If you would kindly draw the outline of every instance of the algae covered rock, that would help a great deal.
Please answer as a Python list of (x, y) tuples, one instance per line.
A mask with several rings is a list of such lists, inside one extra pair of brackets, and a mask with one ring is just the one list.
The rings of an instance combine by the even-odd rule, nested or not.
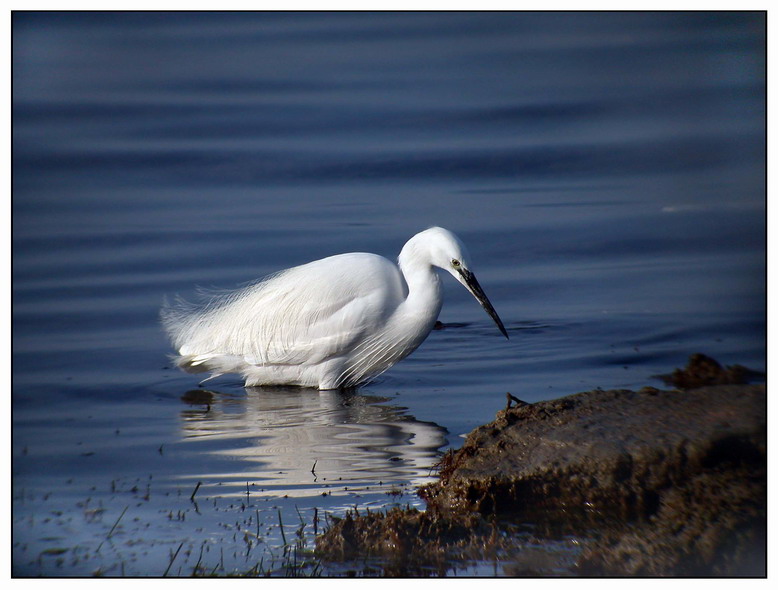
[(587, 517), (587, 511), (605, 512), (621, 518), (647, 518), (658, 510), (663, 492), (699, 474), (719, 470), (742, 469), (759, 482), (765, 469), (766, 443), (766, 402), (764, 385), (746, 386), (718, 386), (683, 392), (645, 388), (637, 392), (626, 390), (594, 391), (500, 411), (493, 422), (470, 432), (462, 448), (447, 456), (440, 471), (440, 480), (421, 489), (422, 496), (437, 509), (478, 511), (482, 513), (537, 514), (539, 510), (564, 512), (565, 519)]
[[(395, 510), (341, 522), (322, 538), (321, 548), (338, 555), (391, 555), (400, 572), (410, 563), (444, 572), (448, 556), (467, 555), (475, 560), (478, 546), (498, 554), (506, 575), (764, 576), (766, 571), (766, 390), (764, 385), (719, 385), (684, 391), (639, 390), (589, 391), (550, 401), (518, 405), (498, 412), (495, 420), (470, 432), (460, 450), (448, 452), (441, 463), (438, 481), (420, 488), (419, 495), (427, 501), (427, 512)], [(572, 539), (576, 550), (557, 552), (542, 549), (562, 539)], [(533, 535), (505, 533), (517, 524), (529, 526)]]

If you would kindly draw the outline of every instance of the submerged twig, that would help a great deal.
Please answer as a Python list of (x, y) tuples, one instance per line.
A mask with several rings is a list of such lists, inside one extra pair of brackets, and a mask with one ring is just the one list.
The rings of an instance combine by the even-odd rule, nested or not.
[[(506, 396), (507, 400), (506, 410), (510, 409), (513, 407), (520, 407), (525, 406), (529, 404), (512, 395), (510, 392), (506, 392)], [(515, 402), (516, 406), (511, 406), (512, 402)]]
[(190, 497), (190, 501), (194, 502), (195, 501), (194, 499), (196, 494), (200, 487), (202, 483), (203, 482), (198, 481)]
[(126, 512), (128, 508), (126, 505), (124, 509), (117, 519), (111, 528), (104, 541), (101, 542), (96, 549), (96, 552), (100, 552), (99, 551), (105, 541), (105, 540), (109, 540), (117, 526), (120, 521)]
[(110, 538), (115, 529), (119, 522), (126, 512), (128, 508), (128, 506), (126, 506), (110, 530), (106, 538)]
[(285, 548), (288, 544), (285, 535), (282, 519), (280, 507), (278, 510), (279, 524), (283, 542)]
[(168, 566), (163, 574), (163, 577), (167, 576), (168, 573), (171, 567), (182, 547), (184, 543), (182, 541), (173, 555), (168, 565)]

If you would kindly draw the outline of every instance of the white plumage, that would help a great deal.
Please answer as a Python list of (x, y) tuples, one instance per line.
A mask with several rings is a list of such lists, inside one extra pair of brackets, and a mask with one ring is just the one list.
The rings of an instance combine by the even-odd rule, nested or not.
[(241, 373), (247, 386), (268, 385), (294, 385), (333, 389), (356, 386), (380, 374), (416, 349), (432, 330), (442, 305), (442, 294), (438, 269), (447, 270), (477, 298), (507, 338), (505, 328), (469, 268), (467, 252), (458, 237), (443, 228), (433, 227), (412, 237), (399, 254), (399, 267), (381, 256), (367, 253), (350, 253), (333, 256), (279, 272), (245, 288), (211, 297), (198, 305), (179, 300), (163, 307), (161, 314), (163, 324), (178, 354), (176, 364), (189, 373), (211, 372), (213, 377), (226, 373)]

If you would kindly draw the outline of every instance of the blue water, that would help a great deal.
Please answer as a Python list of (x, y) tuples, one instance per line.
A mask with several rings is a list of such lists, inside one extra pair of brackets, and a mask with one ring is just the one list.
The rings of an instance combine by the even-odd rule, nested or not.
[[(596, 388), (658, 386), (653, 376), (682, 365), (695, 351), (764, 371), (766, 346), (765, 16), (757, 13), (13, 13), (13, 23), (13, 570), (16, 575), (189, 575), (196, 567), (219, 573), (245, 572), (258, 563), (279, 575), (299, 525), (310, 548), (314, 520), (356, 506), (421, 505), (412, 488), (427, 479), (440, 452), (504, 407), (506, 390), (529, 402)], [(455, 231), (469, 247), (477, 276), (511, 334), (507, 342), (472, 297), (448, 278), (442, 323), (416, 352), (374, 382), (349, 395), (301, 390), (244, 390), (235, 377), (209, 381), (209, 404), (183, 401), (198, 379), (173, 370), (157, 314), (164, 295), (192, 295), (196, 286), (233, 287), (283, 268), (345, 251), (370, 251), (394, 258), (408, 237), (433, 224)], [(457, 567), (459, 575), (500, 575), (500, 565)], [(314, 572), (339, 575), (335, 565)]]

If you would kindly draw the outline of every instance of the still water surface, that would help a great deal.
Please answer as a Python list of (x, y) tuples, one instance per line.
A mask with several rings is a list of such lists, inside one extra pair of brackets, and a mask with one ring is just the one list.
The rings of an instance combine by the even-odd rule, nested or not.
[[(421, 505), (412, 488), (430, 478), (439, 453), (504, 407), (506, 390), (530, 402), (590, 389), (660, 385), (652, 376), (683, 364), (690, 353), (703, 352), (724, 362), (765, 370), (765, 21), (755, 14), (336, 13), (16, 14), (13, 18), (13, 567), (15, 575), (175, 575), (261, 571), (283, 575), (294, 542), (311, 546), (312, 534), (350, 506)], [(197, 378), (171, 369), (157, 314), (164, 295), (192, 295), (195, 286), (229, 288), (308, 260), (348, 251), (370, 251), (394, 258), (408, 237), (433, 224), (456, 231), (471, 251), (477, 276), (511, 334), (507, 342), (467, 292), (445, 277), (444, 329), (435, 331), (417, 351), (371, 384), (349, 394), (295, 389), (245, 390), (235, 377), (222, 377), (197, 394)], [(501, 564), (461, 564), (449, 574), (501, 575)], [(338, 576), (344, 568), (323, 564), (304, 571)]]

